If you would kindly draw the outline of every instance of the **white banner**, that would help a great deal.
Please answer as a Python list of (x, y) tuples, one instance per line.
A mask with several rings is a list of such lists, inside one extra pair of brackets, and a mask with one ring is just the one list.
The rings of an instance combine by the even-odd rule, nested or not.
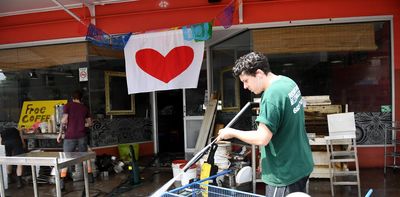
[(204, 41), (198, 42), (184, 40), (182, 30), (174, 30), (172, 31), (158, 32), (136, 35), (132, 35), (124, 48), (126, 72), (128, 91), (129, 94), (144, 92), (149, 92), (161, 90), (165, 90), (187, 88), (196, 88), (203, 59), (204, 49)]

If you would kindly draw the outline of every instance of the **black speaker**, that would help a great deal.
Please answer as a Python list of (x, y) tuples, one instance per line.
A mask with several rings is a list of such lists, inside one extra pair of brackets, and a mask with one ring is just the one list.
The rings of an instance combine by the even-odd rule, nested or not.
[(208, 0), (209, 3), (216, 3), (222, 1), (220, 0)]

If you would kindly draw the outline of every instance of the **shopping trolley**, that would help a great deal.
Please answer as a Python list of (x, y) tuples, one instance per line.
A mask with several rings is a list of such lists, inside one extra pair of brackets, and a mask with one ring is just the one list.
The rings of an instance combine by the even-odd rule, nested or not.
[(165, 192), (162, 197), (193, 197), (233, 197), (231, 196), (240, 197), (264, 197), (264, 196), (256, 194), (241, 191), (212, 185), (206, 184), (203, 182), (210, 180), (212, 180), (220, 176), (223, 176), (232, 172), (231, 170), (225, 170), (221, 172), (207, 178), (194, 182), (188, 184), (181, 187), (176, 188), (170, 191)]

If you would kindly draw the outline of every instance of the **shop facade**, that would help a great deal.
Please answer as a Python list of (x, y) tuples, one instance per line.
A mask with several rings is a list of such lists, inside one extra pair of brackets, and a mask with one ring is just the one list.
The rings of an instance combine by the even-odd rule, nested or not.
[[(106, 98), (119, 93), (105, 90), (114, 84), (107, 79), (117, 81), (124, 71), (123, 52), (94, 46), (84, 40), (86, 33), (86, 27), (62, 10), (13, 15), (0, 17), (0, 38), (1, 68), (7, 80), (2, 80), (2, 96), (1, 101), (4, 111), (0, 116), (2, 122), (18, 122), (22, 102), (28, 100), (50, 100), (68, 98), (70, 93), (78, 88), (85, 90), (85, 100), (98, 122), (99, 133), (104, 133), (117, 123), (107, 121), (118, 116), (119, 125), (142, 125), (147, 131), (138, 131), (137, 135), (127, 137), (123, 127), (119, 129), (122, 133), (119, 137), (111, 134), (105, 135), (93, 135), (92, 143), (100, 147), (107, 147), (107, 144), (124, 143), (124, 139), (131, 137), (143, 142), (141, 149), (150, 154), (165, 149), (168, 145), (177, 141), (183, 141), (182, 131), (185, 124), (204, 113), (200, 106), (204, 101), (204, 95), (217, 91), (225, 94), (226, 102), (222, 114), (227, 119), (248, 101), (255, 97), (238, 85), (232, 91), (224, 87), (224, 75), (238, 57), (252, 50), (260, 51), (268, 54), (274, 73), (290, 76), (297, 81), (304, 96), (329, 95), (333, 104), (347, 106), (348, 111), (358, 112), (361, 120), (369, 121), (388, 122), (399, 119), (400, 108), (396, 101), (400, 96), (400, 61), (400, 3), (394, 0), (376, 1), (363, 1), (359, 0), (345, 1), (287, 1), (283, 0), (269, 1), (249, 1), (243, 0), (242, 24), (236, 13), (234, 17), (234, 25), (226, 30), (221, 27), (214, 27), (214, 38), (206, 42), (206, 53), (200, 76), (199, 87), (194, 89), (165, 92), (136, 94), (131, 97), (125, 97), (123, 103), (130, 103), (112, 111)], [(159, 1), (138, 1), (100, 5), (82, 6), (70, 9), (84, 21), (92, 20), (97, 26), (108, 33), (113, 34), (132, 32), (136, 33), (211, 21), (230, 1), (215, 3), (199, 0), (188, 2), (176, 0), (169, 0), (167, 9), (158, 6)], [(383, 166), (383, 142), (379, 128), (373, 128), (372, 132), (360, 127), (358, 142), (362, 145), (359, 149), (360, 167), (374, 167)], [(87, 68), (89, 77), (87, 81), (79, 81), (80, 73), (79, 68)], [(177, 100), (172, 109), (182, 110), (177, 114), (169, 109), (170, 103), (163, 103), (162, 100)], [(153, 145), (154, 136), (162, 139), (164, 144)], [(180, 126), (176, 129), (167, 122), (178, 122)], [(168, 128), (167, 134), (160, 132), (161, 128)], [(225, 123), (225, 119), (221, 118), (219, 123)], [(136, 122), (131, 124), (131, 116)], [(155, 102), (159, 108), (153, 108)], [(174, 135), (173, 139), (164, 140)]]

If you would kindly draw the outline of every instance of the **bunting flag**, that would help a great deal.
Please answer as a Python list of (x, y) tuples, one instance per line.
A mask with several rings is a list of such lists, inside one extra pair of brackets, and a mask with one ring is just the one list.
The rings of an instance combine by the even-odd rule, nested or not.
[[(123, 50), (126, 45), (132, 34), (132, 33), (116, 35), (111, 35), (98, 28), (94, 24), (89, 24), (87, 31), (86, 40), (91, 42), (93, 44), (99, 46), (109, 47), (114, 49)], [(205, 41), (211, 38), (212, 34), (212, 25), (215, 18), (210, 22), (196, 24), (182, 27), (183, 34), (186, 41)], [(232, 26), (233, 20), (233, 15), (235, 11), (236, 7), (237, 0), (232, 0), (222, 11), (222, 12), (218, 14), (216, 18), (222, 26), (226, 29)]]
[(131, 37), (126, 45), (124, 50), (128, 93), (133, 94), (143, 92), (149, 92), (161, 90), (165, 90), (187, 88), (196, 88), (203, 59), (204, 49), (204, 42), (187, 41), (183, 39), (183, 30), (175, 30), (171, 31), (157, 32), (136, 35)]
[(223, 11), (216, 17), (220, 24), (226, 29), (232, 26), (233, 20), (233, 16), (235, 9), (235, 5), (236, 0), (232, 0), (227, 7), (225, 7)]
[(130, 39), (132, 33), (129, 33), (127, 34), (112, 35), (111, 38), (111, 48), (121, 50), (123, 50), (125, 46), (129, 40), (129, 37)]
[(212, 25), (210, 22), (196, 24), (188, 26), (183, 26), (182, 29), (184, 37), (185, 40), (190, 41), (194, 39), (196, 41), (205, 41), (211, 38), (212, 34)]
[(91, 43), (96, 45), (99, 46), (105, 46), (109, 45), (110, 41), (110, 35), (106, 33), (92, 24), (89, 24), (86, 37), (86, 40), (91, 42)]
[(126, 34), (114, 35), (110, 35), (98, 28), (94, 25), (90, 24), (87, 31), (86, 40), (89, 41), (93, 44), (99, 46), (110, 47), (114, 49), (123, 50), (131, 35), (131, 33)]

